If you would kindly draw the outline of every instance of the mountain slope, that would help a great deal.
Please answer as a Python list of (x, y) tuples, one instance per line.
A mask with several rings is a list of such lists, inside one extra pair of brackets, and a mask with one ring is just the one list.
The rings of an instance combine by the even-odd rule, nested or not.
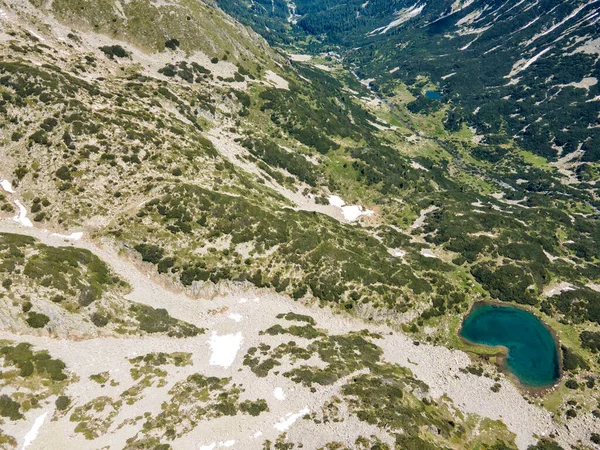
[[(296, 2), (299, 18), (296, 25), (290, 25), (296, 32), (317, 38), (297, 40), (297, 45), (308, 42), (307, 48), (313, 51), (333, 50), (341, 53), (346, 64), (351, 65), (362, 78), (374, 78), (378, 89), (386, 96), (393, 96), (398, 82), (414, 86), (419, 93), (418, 77), (427, 76), (444, 94), (444, 101), (454, 106), (452, 119), (474, 126), (479, 134), (497, 134), (516, 139), (523, 147), (551, 160), (582, 150), (573, 156), (584, 164), (600, 160), (598, 103), (600, 93), (598, 57), (600, 50), (598, 27), (598, 1), (562, 1), (546, 0), (534, 3), (518, 1), (475, 0), (466, 2), (450, 1), (416, 2)], [(259, 20), (256, 30), (262, 32)]]
[[(29, 342), (60, 356), (88, 385), (99, 384), (90, 397), (73, 386), (76, 405), (58, 424), (67, 427), (75, 443), (138, 447), (197, 445), (199, 432), (222, 420), (210, 439), (225, 439), (224, 430), (243, 422), (235, 439), (240, 442), (269, 420), (264, 445), (288, 445), (273, 424), (288, 413), (302, 417), (311, 388), (319, 392), (289, 445), (314, 437), (315, 447), (482, 448), (526, 447), (542, 435), (557, 432), (561, 444), (590, 440), (597, 409), (597, 386), (591, 381), (600, 364), (594, 351), (600, 331), (598, 201), (593, 180), (578, 179), (571, 166), (556, 169), (499, 132), (478, 137), (464, 125), (458, 101), (429, 99), (421, 93), (437, 88), (431, 77), (415, 76), (414, 82), (403, 82), (388, 71), (380, 82), (361, 78), (388, 60), (383, 51), (397, 31), (427, 17), (437, 18), (453, 5), (428, 3), (432, 10), (398, 3), (411, 18), (384, 33), (367, 34), (400, 18), (385, 10), (359, 26), (361, 39), (383, 45), (370, 66), (350, 67), (336, 55), (286, 58), (210, 3), (190, 2), (1, 2), (0, 67), (0, 165), (2, 228), (30, 234), (52, 244), (9, 245), (2, 254), (4, 271), (1, 294), (7, 299), (4, 337), (15, 342)], [(520, 304), (559, 331), (565, 377), (556, 391), (530, 405), (484, 355), (449, 352), (441, 346), (473, 352), (457, 336), (462, 317), (479, 300)], [(135, 287), (129, 295), (107, 284), (107, 295), (85, 306), (88, 283), (85, 253), (49, 250), (65, 243), (91, 248)], [(238, 359), (228, 368), (209, 367), (213, 333), (234, 343), (244, 333)], [(24, 274), (32, 258), (70, 276), (56, 293), (49, 277)], [(56, 337), (65, 336), (76, 321), (92, 340), (81, 343), (74, 355)], [(293, 408), (262, 393), (277, 382), (295, 390)], [(97, 344), (105, 358), (98, 373), (76, 361)], [(120, 389), (104, 375), (117, 349)], [(302, 35), (292, 18), (283, 14), (288, 42)], [(147, 342), (164, 355), (144, 358), (152, 370), (137, 360)], [(380, 336), (348, 334), (387, 322)], [(467, 419), (453, 420), (455, 406), (439, 399), (448, 394)], [(467, 14), (472, 4), (456, 4), (456, 16)], [(362, 58), (368, 49), (351, 50), (343, 57)], [(437, 404), (422, 394), (426, 379)], [(187, 391), (203, 399), (200, 406), (188, 401)], [(469, 401), (469, 384), (476, 386), (477, 397)], [(445, 355), (438, 369), (430, 355)], [(246, 395), (227, 381), (246, 385)], [(531, 420), (522, 422), (519, 413), (527, 410)], [(410, 28), (416, 39), (426, 28)], [(102, 321), (93, 314), (106, 305)], [(159, 325), (149, 337), (148, 321)], [(183, 347), (193, 356), (173, 355)], [(395, 403), (380, 403), (389, 393)], [(341, 444), (333, 441), (351, 429)]]

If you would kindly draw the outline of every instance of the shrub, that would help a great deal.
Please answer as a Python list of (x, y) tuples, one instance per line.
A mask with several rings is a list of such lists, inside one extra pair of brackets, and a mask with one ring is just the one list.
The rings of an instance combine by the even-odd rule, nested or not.
[(58, 178), (64, 181), (68, 181), (72, 180), (72, 176), (68, 167), (66, 166), (61, 166), (55, 173)]
[(570, 379), (566, 381), (565, 386), (570, 389), (578, 389), (579, 385), (575, 379)]
[(178, 39), (174, 38), (172, 39), (170, 39), (165, 42), (165, 47), (170, 49), (172, 50), (176, 50), (180, 45), (180, 43)]
[(129, 57), (130, 54), (123, 47), (119, 45), (113, 45), (111, 46), (106, 46), (100, 47), (100, 49), (105, 55), (111, 59), (114, 59), (114, 57), (122, 58)]
[(58, 410), (63, 411), (67, 409), (70, 405), (71, 401), (69, 397), (64, 395), (58, 396), (55, 402), (55, 405)]
[(109, 321), (107, 317), (99, 313), (95, 312), (91, 315), (91, 320), (94, 325), (98, 327), (103, 327), (107, 325)]
[(9, 418), (14, 421), (23, 418), (23, 415), (19, 412), (20, 405), (9, 397), (8, 395), (0, 395), (0, 416)]
[(34, 312), (29, 312), (28, 319), (27, 317), (26, 322), (33, 328), (42, 328), (46, 326), (49, 321), (49, 317), (43, 314)]
[(43, 145), (48, 145), (49, 143), (48, 137), (46, 132), (43, 130), (39, 130), (35, 132), (29, 137), (30, 141)]
[(589, 369), (589, 366), (585, 360), (579, 355), (570, 349), (564, 346), (561, 346), (563, 357), (563, 369), (566, 371), (574, 371), (580, 368), (587, 370)]
[(141, 254), (143, 262), (149, 262), (157, 265), (162, 258), (164, 254), (164, 250), (156, 245), (146, 244), (142, 243), (135, 246), (135, 250)]

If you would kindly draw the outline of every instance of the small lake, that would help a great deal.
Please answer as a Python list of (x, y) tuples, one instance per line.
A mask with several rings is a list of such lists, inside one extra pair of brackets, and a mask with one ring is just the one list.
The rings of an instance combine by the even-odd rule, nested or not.
[(430, 99), (434, 99), (436, 100), (441, 99), (442, 96), (440, 92), (436, 91), (427, 90), (426, 92), (425, 90), (425, 97)]
[(550, 387), (560, 378), (560, 361), (557, 345), (554, 337), (548, 328), (534, 315), (524, 310), (509, 306), (502, 306), (487, 304), (476, 304), (469, 315), (465, 318), (460, 333), (461, 337), (472, 343), (490, 346), (502, 346), (508, 350), (508, 355), (503, 363), (505, 369), (517, 377), (521, 384), (527, 387), (536, 388)]

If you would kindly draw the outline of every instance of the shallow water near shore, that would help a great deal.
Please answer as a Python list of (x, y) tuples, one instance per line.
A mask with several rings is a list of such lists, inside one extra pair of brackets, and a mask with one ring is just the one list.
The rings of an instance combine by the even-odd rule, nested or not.
[(503, 363), (505, 369), (516, 377), (523, 386), (531, 388), (542, 388), (552, 386), (560, 377), (560, 360), (556, 341), (550, 330), (534, 315), (522, 309), (510, 306), (502, 306), (487, 304), (480, 304), (475, 306), (465, 319), (460, 332), (461, 337), (472, 343), (490, 346), (500, 346), (506, 348), (508, 353)]

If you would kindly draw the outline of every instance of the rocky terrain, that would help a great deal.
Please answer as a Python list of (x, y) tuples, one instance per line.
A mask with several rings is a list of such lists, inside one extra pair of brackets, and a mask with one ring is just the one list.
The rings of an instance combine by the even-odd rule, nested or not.
[[(0, 0), (0, 448), (274, 449), (455, 449), (598, 448), (600, 416), (600, 234), (595, 161), (581, 163), (586, 147), (554, 157), (532, 153), (518, 136), (478, 127), (456, 114), (458, 103), (426, 97), (426, 91), (449, 93), (432, 72), (412, 80), (392, 77), (395, 66), (373, 76), (366, 65), (326, 50), (296, 29), (310, 17), (301, 1), (295, 13), (277, 16), (281, 2), (272, 2), (272, 17), (284, 20), (279, 32), (286, 42), (258, 34), (226, 13), (263, 32), (257, 21), (220, 2), (172, 1)], [(459, 325), (474, 303), (482, 300), (517, 304), (534, 313), (558, 334), (563, 372), (556, 386), (541, 393), (527, 390), (501, 371), (498, 349), (470, 346), (458, 338)], [(398, 1), (393, 27), (386, 12), (363, 25), (378, 36), (397, 32), (432, 9)], [(470, 26), (470, 19), (493, 20), (491, 9), (466, 1), (451, 16)]]

